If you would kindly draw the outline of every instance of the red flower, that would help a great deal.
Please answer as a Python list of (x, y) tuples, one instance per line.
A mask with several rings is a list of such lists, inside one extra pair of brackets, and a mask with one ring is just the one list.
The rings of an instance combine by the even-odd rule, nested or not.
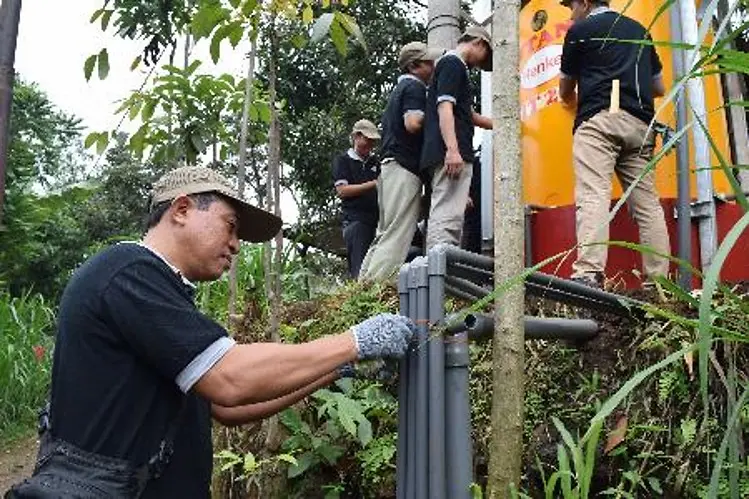
[(41, 362), (43, 359), (46, 351), (44, 346), (40, 345), (36, 345), (32, 347), (35, 356), (37, 360)]

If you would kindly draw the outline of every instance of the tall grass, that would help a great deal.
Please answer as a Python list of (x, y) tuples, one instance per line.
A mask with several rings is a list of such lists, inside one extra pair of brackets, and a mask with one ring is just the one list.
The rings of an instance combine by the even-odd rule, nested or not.
[(53, 341), (54, 313), (41, 295), (26, 295), (22, 297), (11, 297), (5, 294), (0, 294), (0, 440), (4, 440), (33, 426), (38, 410), (43, 404), (46, 398), (49, 384)]

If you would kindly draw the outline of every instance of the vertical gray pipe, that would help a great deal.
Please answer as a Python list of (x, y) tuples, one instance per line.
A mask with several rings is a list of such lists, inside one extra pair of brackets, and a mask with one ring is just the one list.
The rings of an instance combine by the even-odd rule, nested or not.
[[(407, 416), (408, 412), (407, 408), (408, 402), (408, 363), (409, 352), (399, 363), (398, 394), (398, 419), (396, 465), (396, 499), (406, 499), (406, 482), (410, 474), (407, 467)], [(398, 283), (398, 290), (400, 301), (400, 315), (409, 316), (408, 267), (405, 265), (400, 269)]]
[[(690, 187), (689, 150), (688, 136), (684, 135), (676, 145), (677, 181), (677, 226), (678, 258), (684, 262), (680, 266), (678, 277), (679, 286), (688, 291), (692, 289), (692, 275), (687, 264), (691, 264), (692, 253), (691, 242), (691, 215), (690, 204), (691, 200)], [(675, 5), (669, 8), (671, 40), (679, 43), (683, 40), (680, 11)], [(676, 95), (676, 131), (682, 130), (686, 125), (687, 110), (684, 91), (683, 89)], [(672, 52), (674, 82), (684, 76), (685, 68), (685, 53), (683, 49), (673, 47)]]
[(416, 499), (431, 499), (428, 486), (429, 452), (429, 430), (428, 426), (429, 408), (429, 377), (428, 352), (429, 337), (428, 316), (428, 265), (426, 257), (421, 257), (414, 261), (417, 292), (417, 362), (418, 368), (417, 372), (416, 421), (416, 454), (417, 458), (416, 479)]
[[(429, 485), (430, 499), (445, 499), (445, 489), (446, 485), (445, 474), (445, 387), (444, 344), (442, 335), (432, 335), (429, 340), (428, 353), (429, 363)], [(429, 307), (428, 314), (430, 325), (441, 324), (444, 318), (444, 303), (446, 266), (446, 254), (443, 246), (439, 245), (428, 252), (428, 291)]]
[[(417, 417), (418, 379), (419, 366), (418, 361), (418, 337), (413, 340), (412, 346), (408, 353), (408, 397), (407, 406), (408, 410), (407, 417), (407, 463), (408, 477), (406, 483), (406, 493), (407, 499), (416, 499), (416, 475), (417, 469), (420, 465), (417, 453), (417, 428), (418, 424)], [(409, 316), (413, 321), (417, 320), (417, 314), (416, 259), (408, 267)]]
[(21, 0), (1, 0), (0, 5), (0, 231), (4, 230), (2, 225), (5, 195), (5, 180), (9, 169), (7, 165), (10, 137), (10, 124), (13, 90), (15, 75), (14, 65), (21, 8), (22, 4)]
[(469, 392), (469, 360), (468, 335), (465, 331), (454, 335), (448, 336), (445, 342), (445, 377), (446, 411), (445, 423), (446, 427), (446, 496), (451, 499), (469, 499), (472, 480), (472, 456), (471, 423)]

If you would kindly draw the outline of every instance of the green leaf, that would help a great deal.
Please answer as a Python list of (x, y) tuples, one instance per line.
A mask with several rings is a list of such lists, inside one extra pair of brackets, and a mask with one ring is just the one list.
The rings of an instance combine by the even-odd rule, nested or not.
[(90, 23), (94, 23), (104, 12), (107, 9), (102, 8), (95, 10), (90, 19)]
[(196, 60), (189, 64), (189, 66), (185, 69), (185, 73), (188, 77), (189, 76), (193, 75), (194, 73), (199, 67), (202, 63), (203, 62), (198, 59), (196, 59)]
[(294, 466), (297, 466), (298, 464), (297, 460), (292, 455), (288, 454), (281, 454), (277, 456), (276, 455), (276, 459), (290, 464)]
[(132, 121), (137, 117), (140, 112), (142, 105), (142, 101), (140, 100), (136, 100), (130, 107), (128, 117), (130, 121)]
[(354, 37), (354, 40), (366, 50), (367, 50), (367, 46), (366, 41), (362, 32), (360, 28), (353, 17), (350, 16), (341, 12), (336, 12), (336, 18), (341, 25), (348, 33)]
[(112, 16), (114, 12), (114, 10), (106, 10), (101, 17), (101, 27), (102, 31), (106, 31), (107, 28)]
[(246, 17), (250, 16), (255, 10), (257, 6), (257, 0), (246, 0), (241, 9), (242, 15)]
[(372, 438), (372, 426), (369, 420), (363, 419), (359, 424), (357, 434), (359, 441), (363, 447), (367, 446), (371, 442)]
[(239, 6), (241, 2), (241, 0), (229, 0), (230, 5), (234, 8), (237, 9)]
[(97, 132), (91, 132), (91, 133), (87, 135), (84, 141), (84, 148), (88, 149), (88, 148), (92, 147), (94, 143), (96, 143), (100, 134)]
[(141, 115), (141, 119), (145, 122), (149, 121), (152, 117), (155, 111), (157, 103), (155, 99), (151, 98), (147, 98), (143, 107)]
[(238, 44), (244, 35), (244, 30), (242, 24), (238, 21), (234, 21), (228, 25), (228, 34), (230, 42), (235, 49)]
[(106, 48), (103, 48), (100, 52), (98, 56), (98, 75), (100, 80), (105, 80), (110, 70), (108, 53)]
[(301, 430), (302, 426), (302, 421), (300, 415), (294, 408), (290, 408), (283, 411), (280, 416), (280, 419), (283, 425), (287, 427), (293, 433), (297, 433)]
[(258, 464), (254, 455), (252, 452), (249, 452), (245, 455), (244, 460), (243, 468), (246, 474), (252, 474), (258, 468)]
[(650, 476), (646, 478), (648, 479), (647, 480), (651, 490), (659, 495), (663, 495), (663, 491), (659, 480), (655, 477)]
[(91, 77), (93, 70), (97, 60), (97, 54), (89, 56), (86, 60), (84, 64), (84, 75), (86, 80), (89, 81)]
[(313, 25), (312, 29), (312, 33), (310, 38), (312, 42), (318, 42), (322, 40), (330, 31), (332, 23), (335, 17), (333, 13), (325, 13), (318, 18)]
[(208, 36), (221, 22), (229, 19), (229, 14), (227, 10), (222, 7), (219, 2), (215, 3), (204, 3), (192, 19), (191, 26), (192, 32), (196, 38), (196, 41)]
[(314, 15), (311, 5), (308, 4), (303, 10), (302, 15), (302, 20), (305, 25), (307, 25), (311, 23), (313, 19)]
[(302, 474), (314, 464), (314, 458), (309, 452), (305, 452), (297, 461), (296, 465), (290, 466), (287, 473), (288, 478), (294, 478)]
[(220, 46), (223, 39), (227, 36), (226, 27), (227, 26), (223, 26), (217, 29), (212, 38), (209, 49), (212, 61), (217, 64), (220, 56)]
[(133, 71), (140, 65), (142, 58), (143, 57), (139, 55), (133, 60), (130, 66), (130, 70)]
[(97, 154), (101, 154), (105, 151), (109, 141), (109, 136), (108, 132), (103, 132), (97, 137), (96, 146)]
[(347, 34), (345, 30), (342, 26), (340, 22), (336, 19), (330, 26), (330, 37), (334, 45), (339, 53), (344, 57), (347, 55)]

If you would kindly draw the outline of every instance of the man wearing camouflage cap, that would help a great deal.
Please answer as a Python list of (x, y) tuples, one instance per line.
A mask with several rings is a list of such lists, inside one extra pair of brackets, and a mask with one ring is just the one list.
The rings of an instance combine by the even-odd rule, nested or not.
[(383, 138), (381, 152), (382, 157), (381, 172), (377, 186), (379, 209), (379, 221), (375, 239), (364, 260), (359, 279), (386, 279), (393, 276), (406, 259), (412, 238), (416, 230), (423, 186), (419, 173), (419, 163), (423, 140), (423, 126), (426, 104), (427, 85), (432, 74), (435, 60), (442, 54), (442, 50), (429, 48), (423, 42), (410, 42), (401, 49), (398, 64), (403, 74), (398, 79), (398, 83), (390, 95), (387, 107), (382, 117)]
[(342, 230), (347, 252), (348, 270), (350, 277), (354, 279), (358, 277), (363, 260), (374, 238), (378, 221), (377, 180), (380, 171), (377, 159), (372, 153), (375, 144), (381, 137), (376, 125), (369, 120), (361, 119), (354, 124), (350, 137), (352, 146), (344, 153), (337, 156), (333, 162), (333, 185), (341, 202), (342, 216)]
[(194, 304), (195, 282), (216, 280), (228, 269), (239, 248), (239, 239), (256, 242), (268, 240), (280, 230), (282, 220), (245, 202), (224, 177), (206, 167), (184, 167), (168, 173), (154, 185), (147, 231), (142, 242), (117, 244), (92, 257), (74, 273), (63, 294), (58, 317), (48, 425), (44, 428), (36, 474), (9, 492), (9, 497), (81, 497), (208, 498), (212, 469), (211, 417), (229, 426), (241, 424), (273, 414), (337, 378), (340, 367), (360, 359), (403, 356), (412, 335), (412, 324), (404, 317), (382, 313), (352, 327), (349, 331), (298, 345), (269, 343), (237, 344), (220, 325), (201, 313)]
[(420, 164), (423, 175), (431, 179), (431, 198), (426, 241), (427, 250), (441, 243), (459, 246), (461, 239), (465, 211), (468, 204), (474, 157), (473, 143), (474, 127), (478, 126), (485, 129), (492, 129), (492, 120), (473, 111), (473, 100), (469, 77), (469, 69), (478, 68), (489, 72), (492, 68), (492, 46), (490, 34), (481, 26), (471, 26), (459, 37), (457, 49), (448, 52), (436, 62), (433, 79), (428, 94), (424, 127), (424, 142)]

